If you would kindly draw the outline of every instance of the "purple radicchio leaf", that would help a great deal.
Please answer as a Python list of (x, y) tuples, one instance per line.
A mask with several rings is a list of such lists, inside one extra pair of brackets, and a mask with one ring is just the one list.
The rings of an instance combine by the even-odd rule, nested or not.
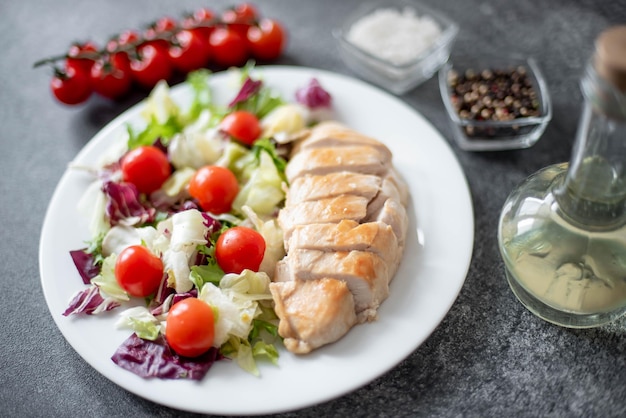
[(295, 95), (297, 102), (313, 109), (321, 107), (331, 107), (332, 96), (324, 89), (316, 78), (312, 78), (308, 85), (297, 90)]
[(251, 97), (255, 95), (260, 89), (262, 85), (262, 81), (258, 80), (255, 81), (247, 77), (243, 84), (241, 88), (235, 97), (228, 105), (229, 109), (235, 106), (239, 103), (247, 100)]
[(177, 355), (168, 345), (164, 337), (160, 336), (154, 341), (144, 340), (133, 333), (116, 351), (111, 359), (115, 364), (141, 377), (146, 378), (179, 379), (183, 378), (194, 380), (202, 380), (214, 362), (223, 359), (218, 348), (212, 347), (204, 354), (195, 358), (188, 358)]
[(217, 219), (213, 218), (210, 214), (206, 212), (202, 212), (203, 221), (203, 225), (208, 229), (206, 234), (209, 236), (218, 231), (219, 231), (222, 226), (222, 225)]
[(92, 278), (96, 277), (100, 272), (100, 266), (95, 263), (95, 258), (93, 254), (87, 252), (87, 249), (82, 249), (78, 250), (74, 250), (70, 251), (70, 255), (82, 279), (84, 284), (90, 284)]
[(63, 316), (66, 316), (83, 313), (89, 315), (97, 314), (102, 312), (109, 311), (121, 305), (120, 303), (111, 298), (103, 298), (96, 284), (89, 287), (76, 293), (69, 303), (67, 309), (63, 312)]
[(171, 307), (176, 303), (184, 299), (191, 297), (196, 297), (197, 299), (198, 294), (197, 289), (193, 289), (188, 292), (182, 293), (176, 293), (172, 288), (167, 288), (168, 292), (166, 297), (161, 301), (153, 300), (152, 309), (151, 307), (150, 313), (155, 316), (161, 315), (168, 312)]
[(132, 226), (152, 221), (155, 217), (157, 211), (153, 208), (148, 208), (143, 205), (139, 198), (139, 193), (136, 187), (130, 183), (119, 183), (108, 181), (103, 184), (102, 190), (109, 197), (106, 207), (106, 213), (110, 220), (111, 225), (119, 224)]

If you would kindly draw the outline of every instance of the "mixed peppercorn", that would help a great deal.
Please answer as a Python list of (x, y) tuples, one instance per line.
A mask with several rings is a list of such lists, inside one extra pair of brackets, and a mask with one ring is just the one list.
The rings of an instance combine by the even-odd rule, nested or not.
[[(480, 121), (510, 121), (520, 118), (540, 116), (540, 108), (538, 95), (528, 74), (526, 68), (520, 66), (515, 68), (499, 69), (486, 69), (479, 72), (469, 69), (462, 73), (451, 70), (448, 76), (448, 83), (450, 87), (451, 102), (461, 119)], [(495, 132), (485, 131), (478, 132), (473, 126), (467, 126), (465, 130), (469, 136), (489, 134), (495, 135)]]

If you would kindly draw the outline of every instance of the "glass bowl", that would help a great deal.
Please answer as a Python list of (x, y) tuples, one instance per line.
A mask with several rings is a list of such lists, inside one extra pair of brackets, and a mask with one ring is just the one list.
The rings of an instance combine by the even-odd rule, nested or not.
[[(433, 76), (449, 58), (451, 48), (458, 32), (458, 25), (442, 14), (415, 1), (407, 0), (385, 0), (381, 1), (364, 3), (353, 12), (343, 23), (340, 27), (333, 30), (333, 35), (337, 42), (341, 58), (350, 69), (361, 77), (395, 94), (403, 94), (419, 85)], [(350, 41), (350, 31), (354, 24), (360, 21), (364, 18), (381, 9), (393, 9), (399, 11), (409, 10), (414, 12), (418, 18), (430, 18), (439, 26), (440, 32), (436, 39), (427, 47), (407, 61), (396, 63), (360, 48)], [(394, 30), (392, 26), (384, 30)]]
[[(439, 72), (439, 85), (441, 94), (453, 131), (454, 137), (460, 148), (471, 151), (491, 151), (529, 148), (537, 142), (551, 119), (552, 112), (549, 94), (546, 83), (534, 59), (515, 56), (506, 57), (467, 57), (447, 62)], [(467, 83), (454, 95), (452, 84), (455, 80), (462, 81), (461, 77), (473, 74), (482, 76), (479, 83), (491, 74), (493, 78), (495, 70), (506, 71), (515, 71), (526, 76), (526, 83), (517, 83), (518, 88), (513, 91), (508, 89), (501, 95), (492, 83), (485, 87), (478, 86), (479, 93), (491, 89), (491, 93), (479, 94), (481, 98), (480, 106), (468, 112), (464, 93)], [(477, 113), (484, 103), (490, 103), (489, 110), (485, 113)], [(469, 96), (470, 104), (477, 97)], [(470, 89), (477, 86), (472, 84)]]

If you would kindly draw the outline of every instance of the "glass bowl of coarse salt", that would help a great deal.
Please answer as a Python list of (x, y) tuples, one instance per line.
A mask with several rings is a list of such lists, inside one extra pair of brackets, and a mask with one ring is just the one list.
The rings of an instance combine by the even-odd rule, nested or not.
[(449, 58), (451, 48), (459, 29), (457, 24), (442, 14), (415, 1), (407, 0), (383, 0), (362, 5), (349, 16), (340, 27), (332, 31), (340, 50), (340, 56), (348, 67), (361, 77), (390, 91), (395, 94), (403, 94), (432, 77)]

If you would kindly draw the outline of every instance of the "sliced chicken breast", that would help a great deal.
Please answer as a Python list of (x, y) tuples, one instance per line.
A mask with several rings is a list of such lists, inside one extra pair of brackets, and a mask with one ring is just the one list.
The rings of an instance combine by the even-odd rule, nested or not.
[(304, 249), (324, 251), (370, 251), (379, 256), (388, 263), (396, 262), (398, 255), (398, 244), (396, 236), (391, 226), (381, 222), (370, 222), (362, 224), (349, 220), (344, 220), (336, 224), (318, 223), (298, 226), (294, 228), (290, 238), (286, 243), (286, 250)]
[(283, 263), (278, 280), (286, 281), (297, 280), (313, 280), (326, 277), (331, 277), (345, 281), (354, 298), (355, 308), (359, 323), (376, 318), (376, 311), (381, 302), (387, 298), (389, 293), (389, 266), (383, 259), (374, 253), (363, 251), (343, 251), (329, 252), (314, 250), (295, 249), (290, 251)]
[(322, 278), (315, 280), (297, 280), (285, 282), (275, 282), (270, 284), (270, 288), (275, 304), (275, 311), (280, 320), (278, 332), (284, 339), (284, 345), (289, 351), (299, 354), (305, 354), (319, 347), (337, 340), (344, 336), (357, 321), (353, 297), (347, 286), (346, 282), (330, 278)]
[(382, 180), (379, 176), (367, 174), (363, 174), (345, 171), (333, 173), (322, 175), (306, 175), (296, 178), (290, 185), (287, 195), (286, 206), (290, 206), (298, 204), (305, 201), (311, 201), (340, 196), (344, 194), (348, 194), (362, 196), (370, 200), (377, 195), (381, 188)]
[(297, 178), (306, 174), (317, 175), (343, 171), (349, 171), (357, 173), (381, 175), (388, 171), (390, 160), (387, 156), (382, 154), (375, 148), (363, 145), (353, 145), (355, 146), (317, 148), (305, 149), (295, 155), (288, 163), (285, 172), (287, 178), (291, 184)]
[(362, 196), (350, 195), (341, 195), (341, 196), (313, 201), (306, 201), (299, 204), (282, 209), (279, 213), (278, 218), (278, 222), (283, 232), (285, 239), (288, 240), (292, 230), (295, 226), (316, 223), (336, 223), (346, 219), (352, 220), (357, 222), (365, 218), (367, 211), (368, 199)]
[(392, 156), (391, 152), (386, 145), (377, 140), (362, 134), (334, 121), (327, 121), (319, 124), (310, 130), (309, 135), (295, 145), (292, 151), (292, 156), (307, 148), (336, 147), (340, 147), (354, 145), (366, 145), (375, 148), (388, 159), (390, 160)]

